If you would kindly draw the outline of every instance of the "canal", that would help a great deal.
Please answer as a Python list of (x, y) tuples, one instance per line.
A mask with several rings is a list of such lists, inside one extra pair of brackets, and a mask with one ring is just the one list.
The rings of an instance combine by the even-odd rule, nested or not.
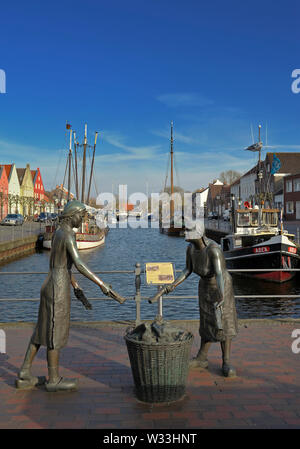
[[(133, 229), (129, 227), (124, 229), (111, 229), (106, 238), (106, 242), (103, 247), (80, 252), (83, 259), (93, 271), (112, 270), (134, 270), (136, 262), (140, 263), (143, 268), (146, 262), (173, 262), (176, 270), (184, 268), (185, 262), (185, 253), (187, 244), (183, 238), (170, 237), (161, 233), (156, 229)], [(299, 275), (290, 281), (281, 285), (259, 281), (255, 281), (234, 275), (234, 287), (235, 295), (282, 295), (294, 295), (299, 294), (298, 298), (246, 299), (237, 299), (237, 310), (239, 318), (300, 318), (300, 282)], [(92, 301), (93, 309), (88, 311), (75, 298), (72, 302), (71, 320), (77, 321), (126, 320), (135, 320), (135, 303), (133, 299), (135, 292), (135, 274), (106, 274), (98, 275), (129, 300), (122, 305), (109, 299), (102, 301)], [(46, 276), (45, 274), (27, 275), (0, 275), (1, 291), (0, 298), (38, 298), (41, 286)], [(0, 322), (37, 321), (39, 301), (6, 302), (0, 301)], [(45, 250), (1, 266), (0, 272), (48, 272), (49, 251)], [(198, 319), (198, 304), (196, 299), (175, 300), (165, 297), (163, 304), (164, 318), (169, 319)], [(198, 277), (193, 273), (187, 280), (176, 289), (173, 295), (197, 295)], [(77, 278), (85, 293), (88, 298), (102, 297), (102, 292), (97, 286), (80, 275), (76, 273)], [(157, 305), (142, 301), (141, 308), (141, 319), (153, 319), (157, 313)], [(146, 285), (145, 276), (142, 275), (141, 295), (147, 297), (152, 296), (156, 291), (156, 287)]]

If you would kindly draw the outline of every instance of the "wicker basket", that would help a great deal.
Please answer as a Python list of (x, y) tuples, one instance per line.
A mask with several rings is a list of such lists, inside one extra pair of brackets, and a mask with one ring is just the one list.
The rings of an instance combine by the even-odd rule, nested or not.
[(136, 341), (131, 339), (126, 335), (124, 336), (128, 351), (135, 387), (136, 395), (139, 400), (146, 402), (171, 402), (180, 399), (185, 393), (191, 347), (194, 336), (189, 332), (187, 340), (164, 344), (148, 344), (142, 341)]

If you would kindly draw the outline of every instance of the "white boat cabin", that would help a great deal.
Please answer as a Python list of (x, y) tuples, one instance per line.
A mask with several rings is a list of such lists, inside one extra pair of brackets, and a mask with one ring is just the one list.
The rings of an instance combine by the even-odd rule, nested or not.
[[(278, 209), (256, 209), (239, 209), (235, 210), (235, 232), (221, 239), (221, 247), (223, 251), (231, 251), (240, 248), (249, 246), (258, 245), (274, 236), (282, 232), (278, 226), (280, 210)], [(259, 214), (261, 214), (261, 219), (259, 219)]]
[[(273, 234), (275, 230), (278, 230), (278, 221), (280, 212), (279, 209), (260, 209), (238, 209), (235, 211), (236, 217), (236, 234), (255, 234), (263, 228), (264, 233), (268, 231)], [(259, 214), (261, 214), (261, 220), (259, 220)]]

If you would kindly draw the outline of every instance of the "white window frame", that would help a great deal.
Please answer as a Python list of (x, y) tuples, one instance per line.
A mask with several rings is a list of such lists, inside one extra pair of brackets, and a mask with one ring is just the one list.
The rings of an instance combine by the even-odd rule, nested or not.
[(286, 183), (286, 192), (292, 192), (293, 190), (293, 184), (292, 180), (287, 180)]
[(296, 192), (300, 191), (300, 178), (297, 178), (293, 180), (293, 186), (294, 192)]
[[(287, 201), (286, 204), (286, 214), (293, 214), (294, 212), (294, 202), (292, 201)], [(292, 207), (291, 208), (288, 206), (292, 205)]]

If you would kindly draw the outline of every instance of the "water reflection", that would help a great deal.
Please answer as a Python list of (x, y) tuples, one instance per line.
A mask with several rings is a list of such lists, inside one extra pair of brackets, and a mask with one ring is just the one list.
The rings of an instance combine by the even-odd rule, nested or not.
[[(111, 270), (132, 270), (131, 274), (103, 274), (99, 276), (123, 295), (130, 298), (125, 304), (120, 305), (109, 299), (102, 301), (93, 301), (93, 310), (89, 311), (85, 310), (80, 302), (74, 299), (72, 303), (71, 320), (95, 321), (102, 320), (135, 320), (135, 304), (133, 300), (135, 289), (134, 267), (137, 261), (144, 267), (145, 262), (163, 262), (172, 261), (177, 269), (182, 269), (185, 264), (185, 253), (187, 244), (183, 238), (175, 238), (162, 234), (156, 229), (129, 229), (111, 229), (109, 233), (104, 247), (80, 252), (81, 256), (94, 271)], [(243, 299), (237, 300), (238, 318), (259, 318), (300, 317), (300, 282), (299, 277), (281, 285), (259, 281), (251, 280), (234, 275), (234, 290), (236, 295), (261, 294), (265, 295), (280, 294), (284, 295), (299, 294), (299, 298), (293, 299), (282, 298), (260, 299)], [(1, 298), (39, 298), (41, 286), (46, 276), (45, 274), (36, 275), (1, 276)], [(36, 321), (39, 302), (0, 302), (0, 321)], [(165, 298), (164, 303), (164, 315), (166, 319), (198, 319), (198, 299), (173, 300)], [(13, 262), (1, 267), (1, 272), (14, 271), (20, 271), (35, 272), (48, 271), (49, 257), (49, 251), (44, 251)], [(184, 283), (177, 288), (174, 294), (179, 295), (197, 295), (199, 277), (193, 273)], [(103, 295), (100, 289), (94, 284), (79, 274), (75, 274), (87, 297), (97, 298)], [(157, 304), (150, 305), (147, 301), (143, 301), (141, 307), (141, 319), (153, 319), (157, 312)], [(146, 285), (145, 275), (142, 275), (141, 295), (149, 297), (155, 293), (157, 287)]]

